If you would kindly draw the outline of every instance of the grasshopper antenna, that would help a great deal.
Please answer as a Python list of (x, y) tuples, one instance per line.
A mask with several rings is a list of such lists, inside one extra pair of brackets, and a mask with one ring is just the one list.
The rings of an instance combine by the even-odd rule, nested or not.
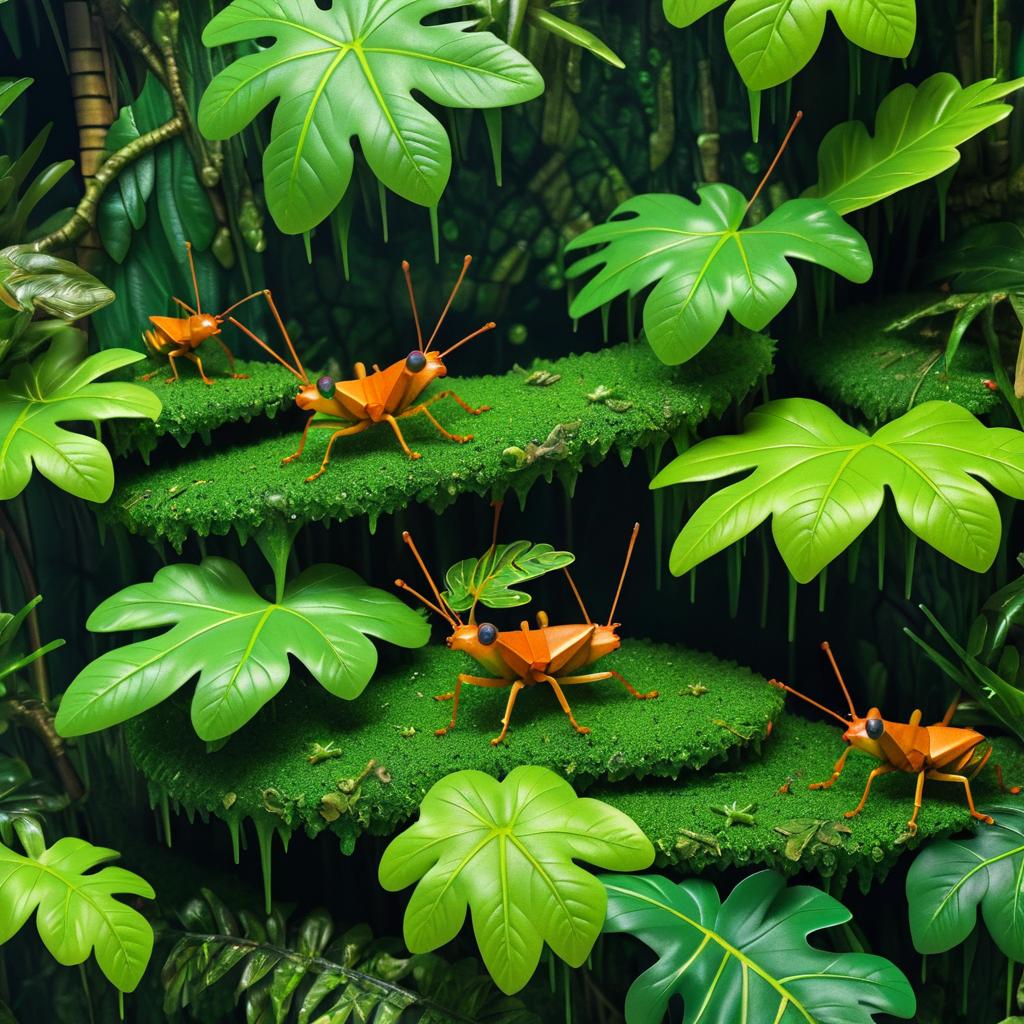
[(416, 561), (425, 577), (440, 609), (448, 609), (448, 614), (444, 616), (454, 625), (462, 625), (461, 619), (453, 609), (445, 602), (408, 531), (403, 531), (403, 540), (410, 548)]
[(289, 364), (268, 345), (247, 327), (234, 317), (229, 317), (228, 320), (232, 324), (258, 345), (287, 370), (299, 379), (301, 383), (306, 384), (310, 383), (304, 373), (301, 374)]
[(416, 303), (410, 269), (410, 263), (406, 260), (402, 260), (402, 269), (406, 284), (415, 324), (418, 343), (418, 350), (422, 352), (424, 349), (423, 337)]
[(447, 612), (413, 588), (400, 578), (394, 581), (396, 587), (411, 594), (426, 606), (447, 621), (454, 628), (458, 625)]
[(775, 688), (780, 689), (801, 699), (810, 704), (839, 721), (844, 727), (848, 727), (851, 724), (844, 718), (837, 713), (809, 697), (776, 679), (770, 679), (769, 684)]
[(570, 587), (577, 601), (585, 621), (589, 626), (593, 624), (579, 591), (567, 567), (563, 568)]
[(634, 526), (629, 543), (626, 556), (625, 561), (608, 619), (609, 627), (613, 624), (615, 612), (635, 545), (640, 526), (637, 521)]
[(467, 254), (464, 258), (462, 268), (458, 278), (454, 286), (448, 301), (441, 315), (427, 344), (427, 350), (429, 350), (437, 335), (448, 313), (472, 261), (472, 257)]
[(201, 313), (201, 304), (192, 248), (191, 242), (186, 240), (185, 244), (196, 301), (196, 309), (197, 313)]
[[(503, 503), (500, 499), (492, 502), (492, 506), (494, 510), (492, 530), (492, 539), (491, 544), (485, 557), (492, 557), (497, 547), (497, 540), (499, 524)], [(469, 612), (469, 620), (470, 624), (475, 624), (475, 610), (484, 587), (493, 573), (492, 567), (492, 573), (482, 581), (479, 588), (474, 596), (473, 602)]]
[(859, 717), (855, 709), (852, 699), (828, 642), (824, 641), (821, 645), (822, 650), (826, 653), (838, 681), (845, 697), (852, 717), (855, 718)]
[(307, 384), (309, 383), (308, 376), (300, 359), (277, 307), (270, 290), (265, 290), (264, 294), (280, 332), (283, 336), (296, 366), (300, 372), (302, 381)]
[(487, 323), (477, 330), (451, 346), (440, 355), (441, 360), (445, 358), (453, 351), (462, 345), (472, 340), (482, 334), (496, 328), (496, 323), (492, 321)]
[(803, 110), (798, 110), (790, 127), (768, 169), (745, 207), (743, 218), (744, 219), (773, 173), (783, 154), (792, 136), (803, 117)]

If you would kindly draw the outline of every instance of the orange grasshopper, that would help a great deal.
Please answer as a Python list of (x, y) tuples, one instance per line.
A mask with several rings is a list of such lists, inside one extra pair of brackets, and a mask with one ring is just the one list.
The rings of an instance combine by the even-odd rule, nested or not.
[[(417, 404), (417, 400), (430, 383), (447, 375), (444, 358), (462, 345), (497, 326), (490, 322), (439, 353), (432, 346), (471, 263), (471, 257), (467, 255), (448, 301), (428, 341), (424, 344), (408, 262), (403, 260), (402, 265), (417, 332), (418, 348), (383, 370), (375, 363), (369, 375), (363, 363), (355, 363), (355, 380), (337, 380), (324, 374), (312, 385), (300, 365), (301, 375), (293, 369), (304, 385), (295, 400), (299, 408), (312, 412), (303, 431), (297, 451), (281, 461), (288, 464), (302, 456), (310, 428), (333, 428), (319, 471), (306, 478), (309, 483), (325, 473), (334, 443), (338, 438), (359, 433), (381, 422), (388, 423), (406, 455), (413, 460), (422, 456), (408, 447), (397, 420), (424, 415), (443, 437), (461, 444), (473, 440), (473, 435), (460, 436), (448, 432), (427, 407), (449, 397), (474, 416), (489, 410), (489, 406), (471, 407), (452, 390), (444, 390)], [(330, 418), (317, 421), (318, 413)]]
[[(166, 355), (174, 375), (164, 382), (170, 384), (180, 380), (176, 359), (183, 356), (196, 364), (203, 383), (211, 386), (214, 382), (206, 374), (201, 360), (195, 350), (207, 339), (212, 338), (219, 344), (228, 358), (231, 378), (244, 379), (248, 376), (234, 372), (235, 356), (220, 338), (221, 324), (226, 319), (286, 366), (284, 362), (262, 341), (230, 314), (236, 308), (261, 295), (265, 297), (280, 329), (287, 339), (287, 334), (269, 289), (257, 291), (233, 304), (221, 314), (202, 313), (201, 303), (191, 243), (185, 242), (195, 296), (196, 306), (192, 307), (177, 297), (171, 298), (190, 315), (185, 317), (149, 316), (153, 329), (144, 332), (143, 339), (150, 354), (154, 356)], [(148, 381), (158, 374), (159, 369), (140, 377), (144, 381)]]
[[(614, 616), (639, 529), (636, 523), (631, 535), (625, 561), (607, 623), (603, 625), (593, 624), (568, 569), (564, 571), (584, 617), (585, 624), (551, 626), (543, 610), (537, 614), (538, 629), (531, 629), (528, 621), (522, 621), (519, 630), (500, 631), (490, 622), (477, 624), (475, 620), (475, 601), (466, 623), (444, 600), (408, 532), (402, 533), (427, 581), (435, 600), (431, 601), (402, 580), (395, 581), (397, 587), (408, 592), (448, 622), (453, 631), (446, 641), (449, 648), (467, 653), (491, 673), (493, 678), (459, 673), (454, 691), (435, 697), (439, 701), (453, 700), (452, 716), (448, 726), (436, 730), (436, 735), (443, 736), (455, 728), (461, 689), (464, 684), (495, 689), (511, 687), (500, 734), (490, 742), (495, 746), (505, 738), (516, 699), (522, 689), (541, 683), (549, 684), (576, 733), (588, 734), (591, 730), (576, 721), (561, 686), (591, 683), (614, 677), (638, 700), (658, 697), (658, 692), (640, 693), (617, 671), (609, 670), (578, 674), (580, 670), (618, 649), (621, 643)], [(496, 508), (494, 534), (496, 539), (500, 503)]]
[[(873, 780), (882, 775), (899, 771), (917, 775), (914, 811), (907, 825), (910, 834), (916, 833), (925, 779), (961, 783), (964, 787), (971, 816), (988, 824), (994, 824), (994, 818), (976, 811), (970, 784), (989, 760), (992, 750), (991, 744), (983, 755), (977, 756), (977, 748), (986, 738), (974, 729), (954, 727), (949, 724), (961, 700), (959, 695), (950, 705), (940, 722), (927, 726), (921, 726), (922, 711), (916, 709), (907, 724), (883, 719), (878, 708), (871, 708), (866, 717), (859, 717), (828, 642), (821, 645), (827, 655), (850, 710), (850, 721), (823, 705), (773, 678), (770, 684), (802, 699), (839, 721), (847, 728), (842, 738), (850, 744), (839, 757), (829, 780), (810, 784), (812, 790), (831, 788), (842, 772), (849, 754), (854, 747), (883, 762), (870, 772), (860, 801), (854, 809), (844, 813), (847, 819), (859, 814), (866, 804)], [(1002, 789), (1002, 772), (997, 768), (997, 776)], [(1010, 792), (1020, 793), (1019, 787), (1011, 787)]]

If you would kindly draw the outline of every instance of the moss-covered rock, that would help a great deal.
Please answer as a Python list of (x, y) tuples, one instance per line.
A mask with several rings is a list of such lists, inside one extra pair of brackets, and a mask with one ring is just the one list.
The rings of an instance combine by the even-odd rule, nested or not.
[[(282, 408), (291, 404), (299, 384), (294, 376), (274, 362), (236, 361), (237, 372), (247, 374), (247, 379), (237, 380), (226, 376), (227, 362), (223, 357), (207, 357), (204, 352), (204, 367), (215, 382), (212, 386), (204, 385), (194, 367), (186, 362), (180, 369), (181, 379), (173, 384), (165, 383), (167, 374), (154, 358), (135, 368), (134, 382), (153, 391), (161, 400), (164, 408), (156, 421), (124, 421), (111, 425), (112, 450), (117, 457), (137, 452), (146, 460), (164, 437), (170, 436), (183, 448), (197, 434), (208, 445), (212, 431), (231, 422), (249, 422), (261, 416), (274, 417)], [(155, 370), (161, 371), (146, 383), (138, 378)]]
[(476, 418), (448, 400), (433, 407), (441, 422), (453, 432), (474, 433), (475, 440), (462, 446), (443, 439), (423, 417), (403, 422), (407, 442), (423, 455), (415, 463), (404, 456), (386, 424), (337, 442), (328, 472), (309, 484), (305, 479), (319, 466), (331, 432), (314, 429), (302, 459), (284, 466), (280, 460), (297, 450), (298, 432), (122, 474), (106, 513), (132, 530), (180, 546), (189, 534), (226, 534), (232, 527), (245, 537), (279, 517), (298, 522), (369, 515), (371, 529), (379, 516), (424, 501), (439, 511), (463, 492), (500, 495), (511, 488), (522, 497), (536, 480), (561, 475), (569, 485), (583, 466), (597, 463), (615, 448), (627, 459), (634, 449), (658, 445), (679, 431), (691, 430), (748, 393), (772, 366), (773, 343), (763, 335), (743, 333), (717, 339), (698, 359), (676, 369), (663, 366), (645, 344), (624, 344), (539, 365), (548, 371), (545, 384), (531, 383), (531, 374), (513, 370), (506, 375), (444, 381), (472, 405), (491, 405), (493, 410)]
[(875, 425), (904, 414), (910, 406), (933, 400), (953, 400), (979, 416), (991, 410), (1000, 399), (984, 382), (992, 375), (988, 355), (982, 345), (966, 342), (962, 344), (948, 373), (945, 368), (945, 347), (953, 315), (926, 318), (899, 332), (886, 331), (886, 327), (899, 319), (935, 303), (943, 296), (934, 294), (912, 294), (888, 298), (866, 306), (845, 310), (825, 323), (821, 336), (813, 329), (787, 340), (782, 349), (795, 368), (831, 401), (855, 409)]
[[(809, 869), (842, 884), (854, 872), (864, 886), (887, 873), (901, 853), (929, 839), (962, 830), (971, 823), (962, 785), (927, 781), (917, 837), (907, 837), (906, 824), (912, 812), (916, 779), (911, 774), (895, 773), (877, 778), (863, 813), (847, 821), (842, 814), (858, 805), (868, 773), (878, 762), (855, 751), (842, 774), (831, 789), (810, 791), (807, 783), (828, 779), (844, 746), (840, 730), (830, 724), (810, 722), (786, 713), (774, 728), (759, 760), (746, 762), (740, 772), (724, 769), (687, 778), (684, 785), (648, 782), (641, 786), (597, 786), (588, 793), (630, 814), (656, 845), (659, 864), (671, 864), (690, 874), (709, 866), (770, 866), (788, 874)], [(1002, 763), (1008, 782), (1024, 781), (1024, 756), (1015, 741), (998, 740), (992, 761)], [(713, 809), (737, 802), (741, 807), (755, 803), (754, 824), (727, 824), (727, 819)], [(991, 765), (972, 785), (977, 803), (993, 802), (999, 795)]]
[(187, 699), (168, 702), (126, 726), (130, 751), (158, 798), (168, 797), (191, 811), (210, 812), (234, 824), (247, 817), (287, 832), (303, 829), (311, 835), (330, 827), (349, 851), (360, 833), (391, 834), (413, 815), (428, 787), (450, 772), (471, 767), (502, 776), (519, 764), (539, 764), (557, 770), (581, 789), (599, 779), (676, 778), (681, 772), (737, 760), (745, 748), (757, 749), (782, 705), (781, 694), (748, 670), (707, 655), (628, 639), (622, 649), (599, 663), (618, 670), (640, 690), (659, 689), (656, 700), (636, 700), (614, 679), (566, 689), (577, 721), (591, 729), (589, 736), (574, 732), (547, 686), (532, 687), (519, 696), (505, 743), (492, 747), (507, 702), (507, 690), (463, 687), (457, 729), (444, 737), (435, 736), (435, 730), (448, 724), (452, 706), (433, 697), (452, 688), (459, 672), (480, 670), (468, 658), (435, 644), (413, 655), (401, 667), (376, 677), (358, 702), (333, 699), (320, 688), (294, 681), (246, 728), (215, 753), (208, 753), (189, 725)]

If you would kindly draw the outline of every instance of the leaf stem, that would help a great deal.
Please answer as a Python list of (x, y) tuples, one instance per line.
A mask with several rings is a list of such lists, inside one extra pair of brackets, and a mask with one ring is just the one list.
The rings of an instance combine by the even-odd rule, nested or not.
[(803, 110), (798, 110), (774, 158), (747, 204), (740, 222), (745, 218), (774, 171), (782, 156), (792, 136), (803, 117)]
[(86, 187), (83, 197), (69, 219), (59, 228), (31, 244), (30, 249), (36, 252), (47, 252), (70, 246), (94, 226), (100, 198), (107, 187), (124, 168), (163, 142), (181, 133), (184, 124), (178, 115), (155, 129), (140, 136), (108, 157)]

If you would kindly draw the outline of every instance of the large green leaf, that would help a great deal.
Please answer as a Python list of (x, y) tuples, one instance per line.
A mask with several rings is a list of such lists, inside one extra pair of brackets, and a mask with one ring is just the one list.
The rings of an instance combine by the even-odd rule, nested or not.
[(573, 317), (584, 316), (624, 293), (634, 296), (657, 281), (645, 304), (642, 318), (647, 337), (657, 354), (665, 363), (678, 364), (693, 358), (714, 336), (730, 312), (744, 327), (760, 331), (786, 306), (796, 290), (796, 276), (787, 259), (797, 258), (821, 265), (861, 284), (871, 276), (872, 262), (865, 240), (826, 204), (813, 198), (787, 201), (756, 226), (742, 228), (748, 202), (738, 190), (723, 183), (698, 188), (699, 204), (675, 195), (650, 194), (633, 197), (618, 207), (605, 224), (588, 229), (565, 247), (570, 252), (597, 245), (604, 246), (569, 267), (567, 277), (576, 278), (601, 267), (575, 297), (569, 310)]
[(880, 512), (887, 487), (892, 492), (900, 517), (911, 531), (949, 558), (977, 572), (988, 570), (999, 548), (1001, 521), (995, 500), (976, 477), (1016, 499), (1024, 498), (1024, 432), (1008, 428), (987, 428), (965, 409), (951, 402), (926, 402), (869, 435), (846, 424), (828, 407), (810, 399), (787, 399), (766, 403), (747, 416), (743, 434), (710, 438), (684, 452), (654, 478), (652, 488), (730, 476), (753, 469), (753, 473), (713, 494), (692, 515), (675, 541), (669, 562), (673, 573), (681, 574), (736, 541), (772, 516), (772, 534), (794, 579), (807, 583), (852, 543)]
[(323, 687), (339, 698), (354, 699), (362, 692), (376, 670), (377, 652), (367, 634), (404, 647), (422, 647), (430, 635), (425, 620), (391, 594), (366, 585), (354, 572), (336, 565), (315, 565), (287, 584), (279, 604), (261, 598), (239, 567), (226, 559), (208, 556), (199, 566), (183, 564), (161, 568), (152, 581), (127, 587), (100, 604), (86, 622), (90, 631), (105, 632), (172, 626), (166, 633), (103, 654), (81, 671), (62, 698), (55, 724), (65, 737), (104, 729), (148, 710), (200, 674), (192, 704), (192, 721), (198, 736), (207, 741), (222, 739), (240, 728), (282, 689), (291, 674), (289, 654), (300, 660)]
[(435, 206), (446, 186), (451, 166), (451, 149), (444, 126), (412, 95), (413, 91), (448, 107), (477, 109), (503, 106), (528, 101), (543, 92), (542, 78), (523, 56), (488, 32), (471, 32), (471, 21), (422, 24), (429, 17), (465, 6), (462, 0), (352, 0), (323, 11), (304, 0), (235, 0), (210, 21), (202, 37), (208, 47), (269, 37), (274, 44), (243, 56), (217, 75), (204, 94), (199, 111), (199, 126), (208, 137), (224, 139), (240, 131), (266, 106), (276, 101), (270, 142), (263, 157), (267, 206), (282, 232), (297, 233), (311, 229), (328, 216), (344, 196), (353, 172), (352, 136), (357, 137), (370, 167), (386, 188), (420, 205)]
[(0, 381), (0, 500), (8, 500), (21, 492), (30, 480), (33, 463), (42, 475), (68, 493), (96, 502), (105, 502), (112, 492), (114, 480), (112, 460), (105, 446), (94, 438), (64, 430), (59, 423), (74, 421), (97, 421), (115, 418), (147, 418), (156, 420), (162, 405), (153, 392), (130, 382), (94, 383), (100, 376), (143, 359), (142, 353), (113, 348), (87, 357), (84, 334), (69, 328), (66, 334), (57, 338), (44, 355), (32, 362), (16, 364), (8, 380)]
[(810, 933), (846, 923), (852, 915), (840, 902), (815, 887), (786, 885), (785, 879), (774, 871), (761, 871), (742, 880), (722, 903), (714, 884), (699, 879), (675, 883), (661, 876), (600, 876), (608, 891), (607, 931), (634, 935), (658, 954), (658, 961), (635, 981), (627, 993), (625, 1008), (627, 1024), (660, 1024), (674, 995), (684, 999), (684, 1024), (860, 1024), (871, 1024), (877, 1012), (910, 1019), (917, 1007), (913, 991), (903, 972), (882, 957), (863, 953), (838, 953), (815, 948), (807, 941)]
[[(770, 88), (788, 80), (803, 68), (815, 53), (822, 39), (828, 14), (832, 14), (844, 34), (854, 45), (884, 56), (905, 57), (909, 54), (916, 34), (916, 0), (734, 0), (725, 18), (725, 38), (731, 56), (748, 87), (757, 90)], [(723, 4), (727, 0), (663, 0), (666, 17), (674, 26), (685, 27)]]
[(1024, 292), (1024, 227), (1010, 221), (975, 225), (941, 251), (930, 267), (932, 280), (947, 280), (955, 293), (991, 293), (999, 291)]
[(98, 871), (91, 870), (119, 856), (116, 851), (91, 844), (79, 838), (65, 837), (32, 858), (0, 845), (0, 944), (10, 940), (35, 912), (39, 936), (57, 962), (66, 966), (82, 964), (93, 951), (99, 966), (109, 981), (124, 993), (135, 990), (148, 963), (153, 945), (153, 929), (140, 912), (114, 898), (117, 893), (152, 899), (155, 895), (150, 885), (139, 876), (121, 867), (107, 866)]
[(986, 927), (999, 949), (1011, 960), (1024, 960), (1024, 844), (1024, 811), (1014, 805), (985, 808), (995, 818), (996, 824), (978, 826), (971, 837), (944, 840), (930, 845), (917, 856), (908, 874), (906, 887), (911, 933), (915, 948), (922, 953), (944, 952), (964, 942), (975, 928), (979, 911)]
[(919, 86), (902, 84), (887, 95), (877, 110), (874, 137), (861, 121), (848, 121), (833, 128), (824, 138), (818, 150), (818, 183), (805, 194), (820, 197), (843, 216), (875, 203), (899, 191), (933, 178), (959, 162), (958, 146), (1011, 114), (1011, 104), (996, 102), (1024, 86), (1024, 78), (1004, 83), (989, 79), (962, 87), (953, 75), (942, 72), (929, 77)]
[(447, 590), (443, 593), (446, 603), (456, 611), (468, 611), (477, 600), (488, 608), (506, 608), (519, 606), (530, 602), (530, 595), (512, 588), (523, 583), (572, 564), (575, 556), (570, 552), (555, 550), (547, 543), (533, 544), (527, 540), (493, 546), (479, 559), (465, 559), (452, 566), (446, 574)]
[(71, 262), (19, 246), (11, 246), (0, 250), (0, 299), (10, 307), (25, 312), (40, 312), (71, 322), (91, 315), (114, 300), (114, 293), (95, 277)]
[(545, 940), (556, 954), (576, 968), (586, 960), (605, 920), (606, 894), (598, 879), (574, 863), (575, 859), (616, 870), (639, 870), (651, 865), (655, 854), (652, 845), (630, 818), (600, 801), (578, 798), (569, 783), (544, 767), (519, 766), (501, 782), (480, 771), (467, 770), (450, 774), (432, 787), (422, 802), (419, 820), (389, 844), (379, 866), (379, 880), (386, 890), (396, 891), (418, 882), (405, 912), (404, 937), (411, 952), (428, 952), (452, 940), (463, 926), (468, 905), (484, 963), (498, 987), (510, 995), (522, 988), (536, 971)]

